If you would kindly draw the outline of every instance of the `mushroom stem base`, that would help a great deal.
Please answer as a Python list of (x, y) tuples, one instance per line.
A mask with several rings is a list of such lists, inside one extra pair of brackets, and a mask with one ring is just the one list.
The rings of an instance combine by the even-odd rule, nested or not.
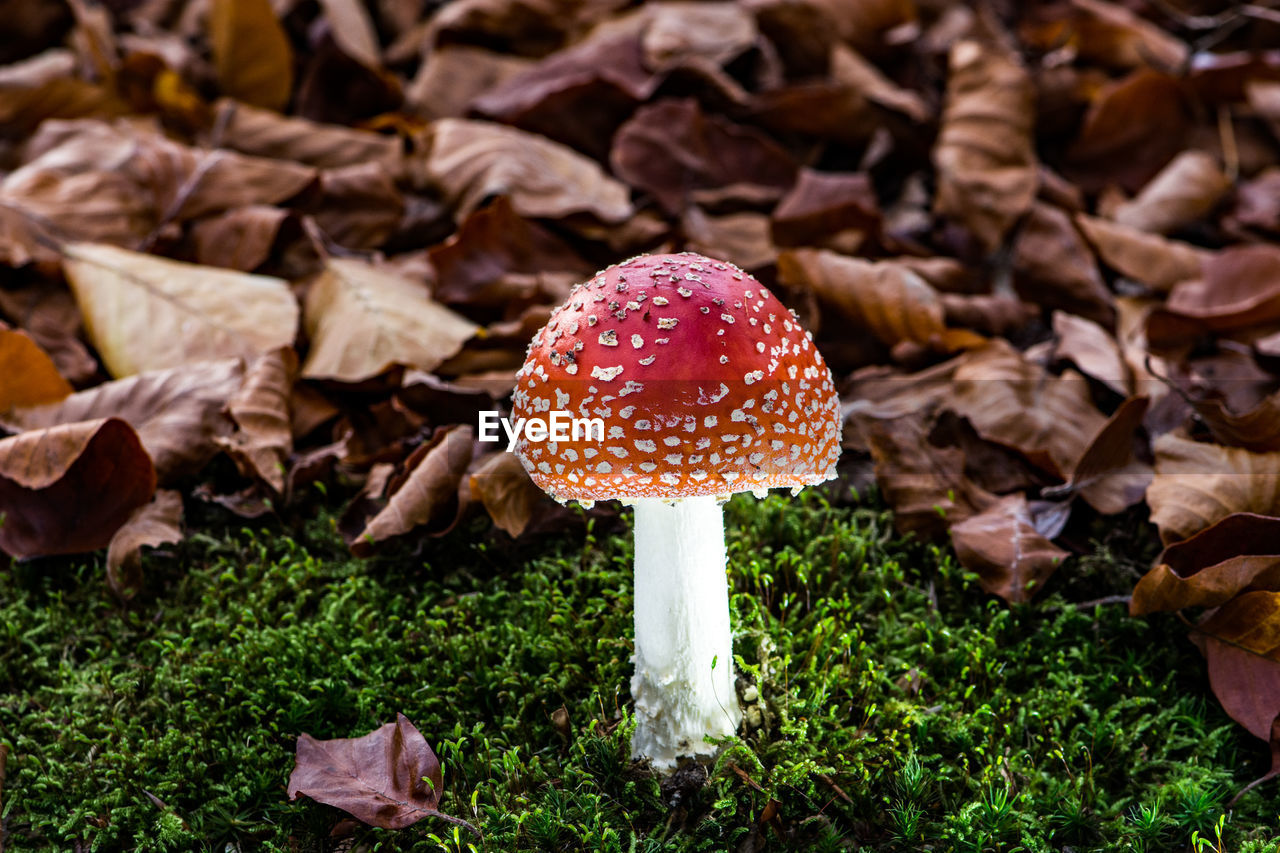
[(735, 691), (722, 508), (714, 497), (695, 497), (668, 503), (654, 498), (635, 501), (635, 672), (631, 685), (637, 724), (632, 743), (633, 758), (648, 757), (656, 769), (673, 770), (678, 757), (713, 754), (718, 748), (705, 737), (723, 738), (736, 732), (742, 716)]

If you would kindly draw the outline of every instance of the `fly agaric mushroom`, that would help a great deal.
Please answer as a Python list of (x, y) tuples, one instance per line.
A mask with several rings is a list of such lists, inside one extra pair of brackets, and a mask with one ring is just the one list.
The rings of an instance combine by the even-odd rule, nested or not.
[(678, 757), (712, 753), (716, 747), (705, 739), (733, 735), (741, 720), (733, 670), (722, 505), (731, 493), (750, 490), (761, 496), (772, 487), (800, 488), (833, 478), (841, 440), (838, 400), (828, 367), (796, 317), (752, 277), (735, 266), (691, 253), (637, 257), (609, 268), (575, 288), (532, 341), (513, 396), (513, 418), (546, 418), (555, 411), (577, 419), (603, 419), (604, 432), (576, 429), (535, 441), (522, 429), (515, 450), (534, 482), (560, 501), (618, 499), (635, 506), (635, 672), (631, 684), (636, 720), (631, 752), (664, 771), (674, 768)]

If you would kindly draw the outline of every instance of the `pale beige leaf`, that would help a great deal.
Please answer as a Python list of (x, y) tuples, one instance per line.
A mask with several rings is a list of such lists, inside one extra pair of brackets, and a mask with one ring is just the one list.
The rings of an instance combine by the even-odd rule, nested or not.
[(665, 1), (649, 5), (649, 24), (641, 40), (644, 63), (652, 72), (705, 63), (721, 67), (752, 46), (758, 38), (755, 18), (739, 4), (695, 2), (684, 0)]
[(85, 329), (111, 374), (118, 378), (149, 370), (230, 357), (251, 360), (268, 351), (292, 344), (297, 330), (299, 308), (286, 282), (280, 279), (188, 264), (100, 244), (78, 243), (64, 247), (63, 268), (84, 316)]
[(287, 37), (268, 0), (212, 0), (209, 15), (209, 35), (218, 82), (223, 92), (247, 103), (281, 111), (289, 101), (293, 82), (293, 53)]
[(934, 208), (941, 214), (962, 221), (988, 251), (998, 246), (1014, 222), (1028, 210), (1035, 196), (1038, 180), (1032, 135), (1034, 86), (1026, 70), (1015, 59), (971, 41), (961, 41), (951, 51), (946, 105), (933, 158), (939, 174)]
[(619, 223), (633, 213), (628, 187), (605, 173), (598, 163), (561, 144), (528, 132), (487, 122), (450, 118), (437, 121), (429, 132), (429, 150), (419, 161), (425, 180), (442, 188), (461, 220), (490, 195), (506, 194), (519, 215), (533, 217), (562, 218), (575, 213), (589, 212), (606, 223)]
[(1204, 217), (1215, 207), (1231, 187), (1231, 182), (1219, 167), (1215, 158), (1204, 151), (1188, 150), (1177, 156), (1148, 183), (1135, 198), (1120, 205), (1113, 216), (1115, 222), (1146, 232), (1167, 234)]
[(470, 477), (470, 492), (479, 498), (496, 525), (510, 536), (518, 537), (527, 526), (538, 503), (546, 499), (546, 495), (532, 480), (514, 453), (501, 452), (490, 455)]
[(428, 372), (456, 353), (478, 328), (475, 324), (434, 301), (424, 286), (356, 260), (330, 259), (308, 293), (305, 317), (312, 348), (302, 370), (302, 376), (356, 382), (375, 376), (396, 365), (412, 366)]
[(1280, 515), (1280, 452), (1256, 453), (1244, 449), (1199, 442), (1171, 433), (1158, 437), (1154, 443), (1155, 459), (1155, 476), (1147, 491), (1147, 501), (1151, 509), (1151, 520), (1158, 526), (1162, 540), (1167, 544), (1184, 539), (1233, 513), (1248, 512), (1271, 516)]

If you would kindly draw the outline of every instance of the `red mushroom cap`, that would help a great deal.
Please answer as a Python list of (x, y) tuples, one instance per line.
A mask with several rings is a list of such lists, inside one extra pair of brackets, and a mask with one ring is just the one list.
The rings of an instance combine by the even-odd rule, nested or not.
[(577, 434), (566, 441), (532, 441), (522, 432), (515, 450), (536, 484), (559, 499), (677, 498), (810, 485), (834, 477), (840, 442), (839, 402), (828, 367), (796, 317), (752, 277), (735, 266), (692, 253), (637, 257), (606, 269), (575, 289), (532, 341), (513, 396), (513, 418), (548, 418), (553, 411), (568, 412), (572, 418), (603, 418), (605, 436)]

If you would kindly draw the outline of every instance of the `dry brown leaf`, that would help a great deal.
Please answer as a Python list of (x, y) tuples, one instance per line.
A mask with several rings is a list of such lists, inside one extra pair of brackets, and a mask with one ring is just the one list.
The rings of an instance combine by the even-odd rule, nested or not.
[(832, 49), (830, 61), (830, 76), (837, 83), (857, 93), (871, 102), (903, 114), (916, 122), (922, 123), (930, 120), (932, 110), (921, 96), (914, 91), (897, 85), (860, 54), (843, 44), (835, 44)]
[(917, 18), (917, 10), (914, 0), (807, 0), (810, 4), (826, 12), (827, 23), (841, 40), (865, 50), (879, 50), (885, 47), (883, 40), (886, 33), (893, 29), (915, 23)]
[(1156, 564), (1138, 583), (1133, 592), (1130, 610), (1133, 615), (1195, 607), (1215, 607), (1225, 603), (1246, 589), (1280, 590), (1280, 519), (1251, 513), (1233, 513), (1186, 539), (1169, 545), (1156, 560)]
[(406, 534), (418, 527), (453, 519), (459, 485), (465, 475), (473, 454), (473, 431), (469, 425), (456, 425), (438, 430), (430, 442), (419, 447), (404, 463), (405, 471), (399, 484), (391, 484), (392, 493), (385, 507), (370, 519), (350, 548), (358, 556), (368, 556), (377, 544), (391, 538)]
[(324, 169), (338, 168), (372, 161), (382, 163), (391, 171), (397, 170), (401, 155), (401, 141), (397, 137), (336, 125), (323, 124), (224, 99), (217, 104), (216, 126), (222, 129), (217, 141), (220, 145), (248, 154), (303, 164)]
[[(523, 111), (529, 103), (540, 103), (540, 98), (527, 94), (527, 89), (535, 84), (530, 78), (525, 86), (508, 86), (509, 81), (521, 77), (536, 64), (530, 59), (495, 52), (467, 45), (446, 45), (430, 52), (405, 91), (406, 106), (416, 114), (428, 119), (465, 116), (472, 105), (485, 116), (505, 118), (512, 113)], [(569, 48), (551, 55), (546, 61), (566, 63), (565, 56), (575, 49)], [(557, 69), (541, 72), (540, 76), (560, 76)]]
[(868, 239), (878, 239), (881, 227), (881, 217), (875, 192), (868, 175), (864, 173), (822, 172), (802, 167), (795, 184), (772, 212), (773, 235), (780, 245), (821, 247), (852, 254)]
[(1167, 234), (1202, 218), (1212, 211), (1231, 187), (1231, 182), (1221, 170), (1213, 156), (1203, 151), (1190, 150), (1181, 153), (1166, 165), (1142, 190), (1133, 200), (1121, 204), (1112, 216), (1117, 223), (1143, 231), (1161, 234)]
[(138, 507), (150, 501), (157, 483), (151, 461), (133, 429), (121, 419), (108, 418), (25, 432), (0, 441), (0, 550), (18, 559), (47, 555), (79, 553), (104, 547)]
[(1081, 214), (1076, 214), (1074, 221), (1096, 252), (1101, 261), (1116, 271), (1157, 291), (1167, 292), (1180, 282), (1199, 277), (1203, 263), (1211, 253), (1186, 243), (1139, 231), (1129, 227)]
[(1242, 593), (1210, 614), (1195, 627), (1198, 632), (1270, 660), (1280, 662), (1280, 592), (1256, 590)]
[(604, 223), (617, 223), (630, 217), (633, 211), (626, 186), (609, 176), (598, 164), (564, 146), (538, 136), (488, 122), (448, 118), (433, 123), (427, 138), (428, 150), (415, 161), (427, 181), (441, 187), (461, 221), (491, 195), (508, 194), (516, 212), (523, 216), (563, 218), (575, 213), (590, 213)]
[(1113, 68), (1125, 70), (1148, 65), (1171, 73), (1181, 70), (1189, 54), (1187, 45), (1160, 27), (1121, 5), (1103, 0), (1071, 0), (1069, 11), (1061, 7), (1046, 7), (1046, 13), (1053, 17), (1039, 26), (1024, 26), (1021, 33), (1029, 42), (1044, 50), (1069, 51), (1087, 63), (1097, 63)]
[(1069, 359), (1085, 375), (1102, 383), (1122, 396), (1126, 396), (1132, 391), (1132, 378), (1117, 340), (1101, 326), (1090, 320), (1060, 311), (1055, 311), (1052, 316), (1052, 327), (1056, 337), (1055, 352), (1058, 358)]
[(293, 448), (293, 439), (290, 404), (292, 391), (298, 372), (297, 354), (290, 348), (282, 348), (263, 355), (246, 369), (242, 386), (227, 403), (225, 411), (238, 428), (230, 436), (218, 436), (215, 441), (237, 464), (243, 473), (263, 481), (280, 495), (285, 489), (285, 464)]
[(589, 276), (595, 270), (559, 237), (516, 214), (509, 200), (502, 195), (487, 206), (472, 213), (449, 239), (429, 251), (428, 256), (436, 274), (435, 297), (447, 304), (502, 310), (509, 315), (534, 302), (559, 303), (567, 296), (571, 286)]
[(1275, 745), (1276, 735), (1275, 726), (1280, 709), (1280, 664), (1239, 647), (1210, 637), (1204, 637), (1204, 646), (1211, 687), (1227, 713), (1254, 735), (1272, 744), (1273, 769), (1264, 779), (1274, 775), (1279, 758)]
[[(1135, 442), (1150, 401), (1140, 396), (1126, 399), (1093, 437), (1072, 473), (1068, 489), (1075, 492), (1101, 514), (1117, 514), (1142, 501), (1153, 476), (1153, 468), (1136, 454)], [(1047, 489), (1042, 495), (1051, 497)]]
[(58, 401), (72, 393), (72, 387), (61, 375), (50, 358), (29, 335), (22, 331), (0, 327), (0, 414), (14, 407), (36, 405)]
[(99, 244), (79, 243), (63, 247), (63, 267), (83, 313), (86, 331), (111, 374), (119, 379), (139, 372), (235, 356), (250, 360), (265, 352), (292, 344), (297, 332), (298, 306), (286, 282), (279, 279), (188, 264)]
[(381, 246), (394, 234), (402, 221), (405, 211), (405, 202), (391, 175), (382, 162), (368, 162), (321, 172), (319, 192), (307, 210), (327, 237), (345, 248), (356, 250), (371, 250)]
[(1071, 370), (1056, 378), (998, 338), (982, 350), (973, 353), (956, 369), (952, 395), (946, 406), (967, 418), (983, 439), (1013, 448), (1046, 472), (1065, 480), (1081, 458), (1093, 437), (1103, 426), (1105, 418), (1093, 405), (1087, 381)]
[(665, 99), (640, 108), (615, 134), (610, 159), (612, 171), (628, 184), (653, 195), (667, 212), (674, 214), (685, 208), (695, 190), (714, 188), (741, 188), (761, 199), (776, 200), (794, 183), (797, 166), (787, 152), (765, 134), (704, 112), (693, 99)]
[(161, 489), (157, 491), (151, 502), (138, 508), (110, 539), (107, 556), (107, 582), (112, 592), (121, 600), (128, 600), (136, 594), (142, 584), (141, 561), (141, 548), (181, 542), (182, 536), (183, 501), (179, 492)]
[(1159, 436), (1154, 443), (1155, 459), (1155, 476), (1147, 491), (1147, 501), (1151, 509), (1151, 519), (1159, 529), (1162, 541), (1167, 544), (1185, 539), (1233, 513), (1248, 512), (1264, 515), (1280, 515), (1280, 453), (1254, 453), (1243, 449), (1198, 442), (1172, 434)]
[(289, 211), (281, 208), (262, 205), (251, 205), (199, 220), (192, 225), (190, 234), (194, 249), (194, 260), (199, 264), (249, 272), (263, 264), (270, 255), (282, 225), (289, 218)]
[(1193, 124), (1185, 93), (1178, 79), (1149, 69), (1141, 69), (1126, 77), (1106, 84), (1098, 91), (1086, 115), (1079, 135), (1068, 152), (1068, 176), (1087, 192), (1096, 192), (1113, 183), (1133, 192), (1148, 182), (1173, 156), (1186, 147), (1185, 141)]
[(1031, 207), (1038, 181), (1032, 134), (1034, 88), (1028, 74), (1016, 60), (972, 41), (961, 41), (951, 50), (947, 100), (933, 157), (939, 175), (934, 209), (964, 224), (989, 252), (1001, 244), (1010, 227)]
[(470, 477), (470, 492), (480, 500), (496, 525), (510, 536), (517, 537), (523, 532), (529, 523), (537, 506), (548, 499), (546, 495), (530, 478), (517, 457), (511, 453), (502, 452), (490, 455)]
[(1216, 332), (1249, 327), (1280, 320), (1280, 247), (1260, 244), (1233, 246), (1222, 250), (1203, 261), (1200, 278), (1182, 282), (1173, 288), (1166, 303), (1168, 314), (1191, 319)]
[(1082, 316), (1108, 327), (1114, 323), (1114, 309), (1111, 295), (1085, 242), (1073, 226), (1069, 215), (1060, 208), (1037, 202), (1033, 206), (1017, 235), (1013, 258), (1014, 284), (1022, 298), (1048, 308), (1059, 309)]
[(331, 258), (318, 278), (311, 285), (307, 299), (305, 317), (311, 347), (301, 375), (355, 383), (374, 377), (397, 365), (412, 366), (429, 372), (460, 350), (463, 344), (476, 333), (477, 325), (432, 300), (424, 286), (356, 260)]
[(428, 41), (432, 46), (451, 42), (484, 43), (517, 55), (532, 56), (545, 55), (584, 32), (611, 13), (626, 5), (626, 0), (454, 0), (440, 8), (432, 18)]
[(943, 534), (948, 527), (987, 509), (998, 501), (998, 497), (986, 491), (964, 475), (965, 457), (963, 451), (954, 447), (942, 448), (931, 445), (923, 418), (914, 413), (888, 419), (855, 413), (851, 417), (851, 421), (866, 443), (874, 461), (877, 483), (894, 512), (894, 524), (902, 532), (913, 531), (928, 535)]
[(982, 588), (1012, 603), (1026, 602), (1041, 590), (1048, 579), (1057, 569), (1068, 552), (1055, 546), (1037, 531), (1025, 497), (1021, 493), (1007, 496), (984, 511), (952, 525), (950, 529), (951, 540), (961, 565), (977, 573)]
[(243, 384), (244, 366), (237, 358), (217, 362), (208, 362), (149, 372), (102, 384), (71, 395), (56, 403), (13, 410), (0, 421), (8, 427), (23, 430), (43, 429), (63, 424), (106, 418), (118, 418), (132, 425), (152, 459), (161, 482), (168, 482), (201, 469), (217, 452), (217, 439), (231, 432), (231, 422), (223, 417), (222, 410)]
[(782, 251), (778, 260), (780, 280), (786, 285), (811, 291), (845, 317), (870, 332), (883, 343), (890, 346), (906, 341), (924, 344), (944, 331), (942, 306), (937, 293), (918, 275), (892, 262), (870, 262), (837, 254), (824, 250), (799, 249)]
[(641, 41), (643, 60), (646, 67), (656, 72), (705, 64), (717, 68), (727, 64), (754, 45), (758, 37), (755, 18), (748, 10), (737, 4), (693, 2), (689, 0), (667, 0), (647, 6), (647, 25)]
[(45, 282), (34, 282), (26, 286), (0, 288), (0, 311), (30, 335), (50, 357), (63, 377), (74, 385), (83, 385), (99, 375), (99, 365), (80, 340), (81, 324), (80, 313), (70, 290), (66, 287), (50, 286)]
[(772, 240), (770, 218), (764, 213), (746, 212), (710, 217), (698, 206), (689, 206), (681, 221), (686, 240), (684, 249), (733, 263), (748, 271), (756, 271), (777, 262), (778, 251)]
[(1011, 294), (986, 294), (940, 293), (939, 297), (943, 306), (945, 323), (960, 330), (966, 330), (992, 336), (1011, 336), (1023, 330), (1040, 315), (1040, 309)]
[(209, 35), (214, 63), (220, 88), (225, 94), (249, 104), (275, 110), (283, 110), (291, 97), (293, 82), (293, 53), (287, 37), (268, 0), (212, 0), (209, 15)]

